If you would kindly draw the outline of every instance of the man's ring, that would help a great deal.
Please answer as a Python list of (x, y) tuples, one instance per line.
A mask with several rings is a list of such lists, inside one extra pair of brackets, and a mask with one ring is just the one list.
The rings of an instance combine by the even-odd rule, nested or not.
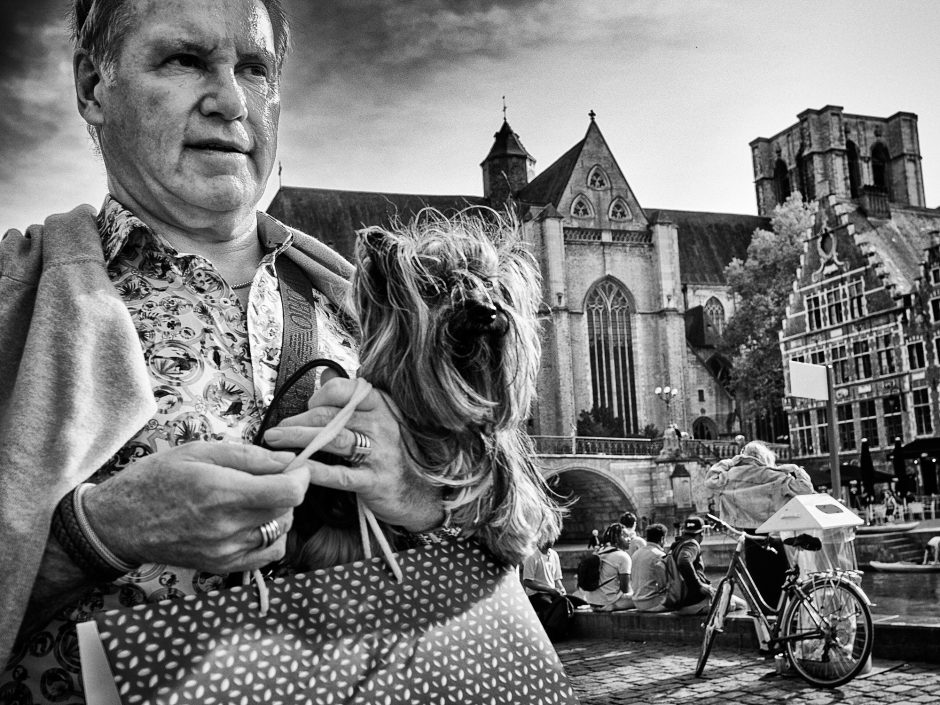
[(274, 544), (281, 534), (281, 528), (277, 519), (272, 519), (259, 527), (262, 539), (260, 547), (261, 550), (268, 548)]
[(371, 452), (371, 440), (365, 435), (358, 431), (353, 431), (355, 438), (355, 443), (353, 447), (352, 453), (349, 459), (350, 465), (355, 466), (361, 465)]

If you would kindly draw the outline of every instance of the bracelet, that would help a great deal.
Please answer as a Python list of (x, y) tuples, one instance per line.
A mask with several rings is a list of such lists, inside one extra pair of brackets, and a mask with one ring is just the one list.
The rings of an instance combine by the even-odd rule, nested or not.
[(108, 549), (93, 530), (84, 511), (82, 496), (93, 485), (85, 482), (71, 491), (59, 502), (53, 515), (52, 526), (52, 533), (69, 556), (84, 573), (97, 582), (110, 582), (134, 570), (138, 567), (121, 560)]

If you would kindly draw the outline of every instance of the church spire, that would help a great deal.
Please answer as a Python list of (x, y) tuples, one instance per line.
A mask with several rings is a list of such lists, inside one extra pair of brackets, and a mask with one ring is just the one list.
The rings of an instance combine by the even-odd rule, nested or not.
[(503, 102), (503, 121), (499, 131), (494, 134), (494, 142), (488, 154), (481, 164), (483, 176), (484, 197), (489, 199), (492, 206), (498, 208), (503, 206), (528, 183), (528, 169), (534, 166), (535, 160), (523, 146), (518, 136), (511, 128), (506, 117), (505, 96)]

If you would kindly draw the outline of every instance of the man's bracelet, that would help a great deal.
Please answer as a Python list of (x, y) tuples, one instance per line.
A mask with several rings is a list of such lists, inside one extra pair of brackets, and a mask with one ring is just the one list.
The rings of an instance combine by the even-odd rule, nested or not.
[(86, 575), (97, 582), (110, 582), (125, 574), (132, 572), (138, 567), (121, 560), (108, 549), (93, 530), (84, 511), (83, 495), (93, 484), (83, 483), (71, 491), (59, 502), (53, 515), (52, 526), (53, 534), (67, 554)]

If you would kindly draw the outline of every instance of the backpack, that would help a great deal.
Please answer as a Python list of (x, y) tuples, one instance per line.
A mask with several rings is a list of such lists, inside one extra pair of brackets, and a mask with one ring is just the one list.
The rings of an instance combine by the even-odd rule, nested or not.
[(664, 558), (664, 563), (666, 579), (666, 591), (663, 605), (668, 608), (672, 608), (682, 604), (686, 597), (688, 592), (688, 588), (684, 579), (678, 569), (676, 558), (679, 549), (688, 542), (682, 541), (674, 544), (666, 554)]
[(601, 583), (600, 580), (601, 558), (601, 553), (592, 553), (592, 554), (580, 560), (577, 567), (577, 587), (588, 592), (599, 589), (601, 585), (609, 583), (617, 576)]

